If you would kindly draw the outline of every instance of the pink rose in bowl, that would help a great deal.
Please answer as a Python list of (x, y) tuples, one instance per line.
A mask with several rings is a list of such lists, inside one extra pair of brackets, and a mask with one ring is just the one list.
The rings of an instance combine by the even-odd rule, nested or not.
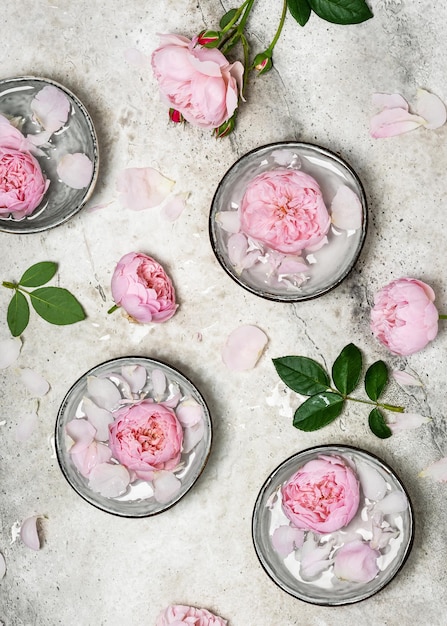
[(316, 180), (304, 172), (286, 169), (276, 169), (259, 174), (247, 186), (240, 209), (241, 229), (245, 234), (273, 249), (286, 254), (296, 254), (304, 249), (313, 247), (322, 242), (330, 226), (330, 218), (319, 186)]
[(148, 400), (144, 400), (139, 403), (123, 407), (113, 413), (114, 421), (109, 427), (110, 434), (109, 441), (109, 446), (112, 452), (112, 456), (128, 469), (133, 471), (137, 477), (146, 480), (152, 480), (154, 471), (159, 470), (172, 470), (177, 466), (180, 460), (183, 440), (183, 430), (173, 410), (162, 405)]
[(161, 265), (151, 257), (141, 253), (132, 252), (125, 255), (120, 259), (113, 273), (111, 284), (112, 295), (117, 306), (121, 306), (133, 319), (141, 323), (156, 322), (165, 322), (173, 316), (177, 308), (174, 286)]
[(49, 185), (49, 181), (44, 176), (37, 160), (29, 152), (0, 146), (0, 216), (12, 215), (13, 219), (20, 219), (32, 214), (41, 203), (44, 195)]
[(296, 472), (281, 488), (282, 500), (282, 508), (286, 516), (295, 527), (304, 530), (310, 530), (320, 534), (331, 533), (347, 525), (355, 515), (359, 506), (359, 483), (353, 470), (338, 456), (331, 456), (321, 455), (316, 459), (309, 461)]
[(179, 112), (185, 120), (198, 127), (212, 129), (218, 128), (233, 116), (238, 104), (239, 94), (242, 88), (243, 65), (238, 61), (231, 65), (224, 55), (216, 48), (204, 48), (197, 44), (196, 40), (190, 40), (185, 37), (172, 34), (161, 35), (161, 45), (152, 53), (152, 67), (163, 98), (169, 106)]
[(390, 283), (377, 292), (374, 299), (374, 305), (371, 311), (371, 329), (375, 337), (394, 354), (405, 356), (415, 353), (423, 348), (437, 336), (439, 315), (434, 303), (435, 295), (431, 287), (423, 282), (413, 278), (401, 278)]
[(159, 614), (155, 626), (180, 626), (184, 625), (191, 626), (226, 626), (227, 621), (213, 614), (206, 609), (197, 608), (184, 605), (170, 605)]

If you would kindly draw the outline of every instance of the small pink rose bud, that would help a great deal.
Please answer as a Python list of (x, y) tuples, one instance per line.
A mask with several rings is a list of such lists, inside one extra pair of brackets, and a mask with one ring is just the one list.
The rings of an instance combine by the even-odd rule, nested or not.
[(219, 32), (210, 30), (205, 30), (198, 34), (196, 39), (196, 43), (204, 47), (211, 48), (217, 47), (219, 45), (221, 36)]
[(185, 121), (182, 115), (178, 110), (171, 108), (169, 110), (169, 120), (175, 123), (181, 123)]
[(216, 139), (219, 138), (219, 139), (225, 137), (231, 133), (234, 129), (235, 125), (235, 116), (234, 116), (227, 120), (221, 125), (218, 128), (214, 129), (213, 133)]
[(271, 52), (265, 50), (265, 52), (258, 54), (255, 58), (253, 62), (253, 67), (257, 70), (260, 75), (265, 73), (271, 70), (273, 66), (273, 63), (271, 57)]

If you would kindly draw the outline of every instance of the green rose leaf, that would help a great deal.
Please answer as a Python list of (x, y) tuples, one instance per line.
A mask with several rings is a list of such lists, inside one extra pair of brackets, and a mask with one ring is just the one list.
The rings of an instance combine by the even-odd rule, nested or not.
[(11, 300), (7, 312), (7, 321), (11, 334), (15, 337), (19, 336), (25, 329), (29, 321), (29, 305), (24, 295), (20, 292), (16, 291)]
[(383, 415), (379, 409), (375, 408), (370, 412), (368, 420), (371, 431), (378, 437), (382, 439), (389, 438), (392, 434), (391, 430), (387, 424)]
[(312, 396), (305, 401), (296, 411), (294, 415), (293, 424), (298, 429), (308, 432), (317, 430), (327, 425), (336, 419), (342, 411), (345, 400), (340, 395), (330, 392), (324, 392)]
[(286, 356), (272, 360), (278, 374), (283, 382), (294, 391), (303, 395), (313, 396), (315, 394), (326, 391), (330, 384), (330, 380), (328, 375), (324, 368), (315, 361), (307, 357), (293, 356)]
[(372, 401), (376, 402), (382, 393), (388, 381), (388, 370), (386, 364), (382, 361), (377, 361), (370, 366), (367, 371), (365, 377), (365, 389), (368, 396)]
[(237, 9), (230, 9), (227, 13), (223, 15), (220, 21), (219, 25), (221, 29), (223, 29), (232, 21), (235, 16), (237, 12)]
[(310, 17), (311, 13), (311, 7), (309, 4), (308, 0), (287, 0), (287, 4), (289, 11), (293, 17), (301, 26), (305, 26)]
[(351, 393), (358, 383), (361, 374), (362, 366), (362, 356), (360, 350), (353, 344), (351, 343), (344, 347), (340, 354), (334, 362), (332, 370), (332, 375), (336, 388), (344, 395)]
[(320, 18), (330, 22), (343, 25), (360, 23), (374, 17), (365, 0), (307, 0), (311, 8)]
[(57, 271), (57, 264), (52, 262), (41, 262), (31, 266), (25, 271), (18, 284), (24, 287), (38, 287), (47, 283), (54, 276)]
[(44, 319), (50, 323), (57, 325), (66, 325), (75, 323), (82, 320), (86, 317), (82, 307), (76, 298), (70, 292), (65, 289), (56, 287), (42, 287), (29, 293), (33, 307), (38, 314)]

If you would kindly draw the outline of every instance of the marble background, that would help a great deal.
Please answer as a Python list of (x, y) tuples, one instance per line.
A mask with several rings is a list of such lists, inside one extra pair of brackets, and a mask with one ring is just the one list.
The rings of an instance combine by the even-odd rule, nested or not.
[[(41, 234), (17, 236), (0, 232), (1, 280), (17, 280), (31, 263), (51, 259), (59, 264), (58, 281), (80, 298), (89, 318), (74, 326), (52, 327), (34, 315), (22, 337), (22, 352), (16, 365), (0, 372), (0, 550), (7, 562), (7, 574), (0, 582), (0, 619), (6, 626), (105, 625), (151, 626), (162, 607), (174, 602), (206, 607), (229, 620), (230, 626), (335, 626), (341, 623), (370, 626), (412, 624), (445, 625), (446, 485), (417, 477), (422, 469), (447, 453), (445, 419), (446, 330), (442, 327), (436, 340), (423, 351), (406, 359), (390, 356), (371, 336), (368, 319), (374, 291), (392, 279), (407, 275), (427, 281), (435, 288), (440, 311), (447, 312), (445, 265), (447, 126), (435, 131), (418, 130), (389, 140), (371, 140), (368, 129), (374, 91), (399, 92), (411, 101), (421, 86), (447, 101), (445, 76), (447, 5), (416, 0), (369, 0), (375, 18), (358, 26), (336, 27), (313, 16), (303, 30), (289, 16), (275, 52), (275, 69), (266, 76), (253, 78), (234, 133), (220, 142), (196, 128), (170, 126), (150, 69), (138, 69), (125, 62), (124, 51), (136, 47), (148, 56), (157, 44), (157, 32), (176, 32), (191, 36), (206, 27), (213, 28), (232, 3), (213, 0), (109, 1), (100, 4), (85, 0), (2, 0), (1, 78), (30, 75), (52, 78), (72, 90), (86, 105), (97, 129), (101, 158), (99, 181), (89, 205), (68, 223)], [(297, 451), (324, 443), (352, 444), (377, 454), (394, 468), (407, 487), (415, 508), (416, 534), (413, 552), (399, 576), (378, 595), (360, 604), (332, 609), (308, 605), (286, 595), (268, 579), (258, 561), (251, 543), (251, 517), (255, 498), (266, 477), (281, 461)], [(314, 142), (339, 154), (356, 169), (368, 196), (370, 223), (367, 240), (355, 269), (340, 287), (319, 299), (294, 305), (268, 302), (240, 289), (223, 271), (213, 256), (208, 237), (208, 211), (217, 183), (231, 164), (249, 149), (281, 139)], [(116, 518), (93, 508), (76, 495), (61, 474), (50, 443), (57, 411), (65, 392), (82, 373), (102, 361), (130, 353), (159, 358), (181, 369), (199, 387), (211, 410), (214, 427), (214, 447), (204, 473), (192, 491), (174, 507), (158, 517), (137, 520)], [(335, 423), (315, 433), (302, 433), (291, 426), (296, 399), (280, 384), (270, 359), (287, 354), (303, 354), (330, 365), (343, 346), (351, 341), (360, 347), (368, 364), (381, 357), (393, 368), (407, 368), (419, 374), (425, 386), (413, 395), (391, 385), (387, 397), (432, 418), (430, 425), (381, 441), (368, 432), (366, 411), (354, 405)], [(140, 327), (129, 323), (119, 312), (110, 317), (110, 280), (116, 261), (131, 249), (149, 253), (164, 263), (176, 285), (180, 308), (167, 324)], [(128, 166), (153, 166), (176, 181), (175, 191), (190, 193), (186, 210), (175, 223), (164, 221), (158, 209), (137, 213), (121, 208), (115, 188), (117, 175)], [(268, 334), (269, 344), (256, 369), (241, 374), (227, 370), (219, 353), (228, 333), (241, 324), (256, 324)], [(39, 425), (30, 440), (19, 444), (14, 436), (18, 422), (35, 404), (20, 382), (19, 369), (33, 367), (50, 381), (51, 391), (38, 402)], [(280, 1), (258, 0), (248, 31), (254, 52), (263, 50), (272, 38), (281, 8)], [(11, 535), (14, 523), (34, 514), (42, 515), (43, 547), (34, 553)], [(0, 339), (7, 339), (6, 311), (11, 292), (0, 289)], [(90, 213), (87, 207), (104, 203), (107, 207)]]

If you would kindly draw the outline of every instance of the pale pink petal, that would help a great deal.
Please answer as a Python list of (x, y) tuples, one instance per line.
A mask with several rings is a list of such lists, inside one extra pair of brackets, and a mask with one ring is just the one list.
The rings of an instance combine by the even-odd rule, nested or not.
[(227, 232), (235, 234), (240, 232), (240, 216), (239, 211), (224, 211), (216, 213), (216, 222)]
[(308, 270), (308, 266), (302, 257), (285, 257), (278, 267), (277, 270), (279, 276), (286, 276), (303, 273)]
[(169, 384), (169, 394), (167, 399), (162, 402), (163, 405), (171, 408), (175, 408), (178, 404), (181, 399), (182, 395), (179, 388), (176, 384)]
[(109, 201), (107, 202), (101, 203), (93, 205), (89, 205), (86, 210), (89, 212), (95, 212), (99, 210), (103, 209), (113, 204), (113, 201)]
[(245, 325), (235, 329), (230, 333), (222, 350), (222, 360), (229, 369), (237, 371), (242, 371), (254, 368), (264, 349), (268, 341), (266, 334), (256, 326), (249, 325)]
[(121, 370), (122, 375), (129, 385), (132, 393), (137, 393), (141, 391), (145, 385), (147, 378), (147, 374), (146, 370), (143, 366), (139, 365), (132, 365), (128, 366), (123, 366)]
[(23, 368), (20, 372), (22, 382), (26, 388), (30, 393), (34, 397), (41, 397), (45, 395), (49, 390), (50, 386), (48, 382), (38, 373), (28, 368)]
[(144, 68), (150, 65), (150, 58), (136, 48), (130, 48), (124, 51), (124, 58), (130, 65), (141, 68)]
[(48, 143), (52, 133), (51, 131), (42, 131), (42, 132), (35, 134), (30, 134), (25, 138), (35, 146), (40, 146), (45, 145), (47, 148), (49, 145)]
[(86, 448), (73, 451), (74, 450), (74, 446), (70, 449), (70, 453), (73, 463), (81, 474), (85, 477), (89, 477), (93, 468), (99, 464), (103, 464), (109, 462), (112, 456), (112, 452), (108, 446), (97, 442), (98, 441), (92, 441)]
[(193, 426), (184, 429), (183, 437), (182, 452), (186, 454), (190, 452), (202, 439), (205, 431), (204, 421), (201, 420)]
[(61, 128), (67, 121), (70, 110), (70, 103), (67, 97), (61, 90), (54, 86), (50, 85), (43, 87), (31, 102), (30, 106), (35, 118), (45, 130), (51, 133), (55, 132)]
[(430, 422), (431, 418), (425, 417), (419, 414), (405, 413), (393, 413), (392, 417), (393, 421), (388, 420), (387, 423), (393, 434), (399, 433), (400, 432), (417, 428), (426, 423)]
[(37, 521), (39, 518), (39, 516), (33, 516), (24, 520), (21, 525), (20, 531), (20, 535), (21, 539), (25, 545), (31, 549), (38, 551), (40, 548), (40, 540), (37, 528)]
[(96, 430), (95, 439), (101, 441), (108, 441), (109, 437), (109, 424), (113, 423), (114, 419), (112, 414), (108, 411), (98, 406), (88, 397), (84, 397), (82, 403), (82, 409), (86, 415), (89, 421)]
[(366, 463), (357, 462), (356, 465), (357, 473), (362, 489), (364, 496), (370, 500), (375, 501), (383, 499), (387, 492), (387, 485), (385, 480), (377, 470)]
[(5, 576), (6, 572), (6, 563), (3, 554), (0, 553), (0, 580)]
[(114, 372), (107, 377), (111, 382), (115, 384), (120, 391), (123, 399), (122, 402), (129, 401), (133, 401), (134, 399), (130, 385), (126, 378), (120, 374)]
[(178, 493), (181, 487), (181, 481), (171, 472), (162, 470), (160, 471), (154, 472), (153, 480), (154, 494), (155, 499), (162, 504), (166, 504), (172, 500)]
[(403, 109), (397, 108), (384, 110), (372, 117), (370, 125), (370, 133), (373, 138), (386, 138), (398, 135), (415, 129), (422, 125), (426, 122), (422, 117), (414, 115)]
[(305, 580), (311, 580), (327, 569), (333, 563), (329, 556), (333, 547), (333, 541), (328, 541), (320, 546), (319, 546), (317, 541), (310, 532), (304, 541), (301, 552), (300, 575)]
[(94, 491), (106, 497), (117, 497), (125, 493), (130, 482), (130, 476), (128, 471), (123, 465), (106, 463), (100, 463), (93, 468), (90, 473), (88, 487)]
[(304, 531), (293, 527), (289, 525), (281, 525), (273, 531), (272, 540), (272, 545), (275, 550), (283, 559), (296, 549), (302, 547), (304, 540)]
[(67, 423), (66, 428), (66, 432), (71, 439), (75, 442), (70, 451), (71, 453), (83, 450), (89, 446), (94, 440), (96, 434), (96, 430), (90, 422), (85, 419), (75, 418)]
[(408, 507), (408, 500), (404, 492), (400, 491), (393, 491), (387, 495), (379, 502), (375, 506), (375, 511), (381, 511), (384, 515), (390, 514), (394, 514), (405, 511)]
[(419, 379), (405, 371), (401, 370), (395, 370), (391, 373), (393, 377), (398, 384), (405, 386), (423, 386), (423, 384)]
[(428, 477), (432, 478), (437, 481), (442, 482), (447, 482), (447, 457), (444, 457), (428, 466), (426, 469), (422, 470), (419, 474), (420, 477)]
[(362, 204), (357, 194), (345, 185), (341, 185), (338, 189), (331, 203), (331, 220), (335, 227), (345, 230), (357, 230), (361, 228), (362, 224)]
[(360, 540), (356, 540), (343, 544), (335, 554), (334, 563), (334, 574), (341, 580), (363, 583), (367, 583), (375, 578), (379, 571), (377, 560), (380, 556), (380, 552), (371, 548), (368, 544)]
[(17, 359), (21, 351), (22, 343), (20, 339), (12, 339), (8, 339), (0, 341), (0, 369), (5, 369), (14, 363)]
[(186, 201), (189, 195), (190, 194), (178, 194), (173, 196), (164, 204), (161, 210), (162, 217), (166, 220), (170, 222), (175, 221), (181, 215), (184, 210), (186, 206)]
[(312, 246), (306, 247), (306, 249), (305, 249), (307, 253), (311, 252), (315, 252), (321, 249), (324, 245), (328, 244), (328, 237), (325, 235), (319, 242)]
[(175, 183), (153, 168), (149, 167), (141, 168), (129, 168), (124, 170), (119, 174), (116, 187), (120, 194), (120, 201), (125, 208), (137, 211), (155, 207), (159, 205), (167, 198)]
[(87, 379), (87, 389), (89, 394), (97, 405), (108, 410), (115, 410), (121, 401), (121, 394), (117, 386), (112, 381), (107, 378), (101, 378), (93, 376), (89, 376)]
[(409, 107), (408, 102), (399, 94), (374, 93), (372, 97), (372, 101), (374, 105), (378, 108), (382, 109), (386, 109), (399, 108), (408, 111)]
[(179, 404), (176, 410), (176, 415), (178, 419), (183, 427), (191, 427), (197, 424), (201, 420), (203, 419), (203, 411), (201, 406), (196, 401), (191, 398), (188, 398)]
[(424, 125), (427, 129), (437, 129), (445, 124), (447, 117), (446, 107), (439, 97), (423, 89), (418, 89), (416, 103), (414, 108), (417, 114), (424, 118), (426, 122)]
[(93, 173), (93, 164), (89, 157), (83, 153), (65, 154), (59, 162), (56, 169), (58, 176), (63, 183), (72, 188), (77, 189), (82, 189), (88, 186), (91, 181)]
[(261, 253), (259, 249), (257, 249), (250, 251), (248, 241), (245, 235), (241, 233), (233, 233), (228, 240), (227, 245), (229, 260), (235, 268), (236, 272), (240, 273), (245, 269), (252, 267), (260, 257)]
[(372, 537), (369, 543), (370, 547), (375, 550), (384, 550), (388, 545), (391, 540), (399, 535), (399, 530), (383, 523), (383, 516), (381, 512), (374, 514), (372, 521)]
[(23, 442), (29, 439), (34, 432), (37, 426), (38, 422), (38, 416), (36, 412), (32, 410), (32, 412), (25, 414), (20, 420), (16, 428), (15, 437), (18, 442)]
[(160, 400), (165, 393), (167, 384), (167, 380), (165, 375), (163, 371), (156, 367), (151, 373), (151, 377), (152, 383), (153, 388), (154, 398)]

